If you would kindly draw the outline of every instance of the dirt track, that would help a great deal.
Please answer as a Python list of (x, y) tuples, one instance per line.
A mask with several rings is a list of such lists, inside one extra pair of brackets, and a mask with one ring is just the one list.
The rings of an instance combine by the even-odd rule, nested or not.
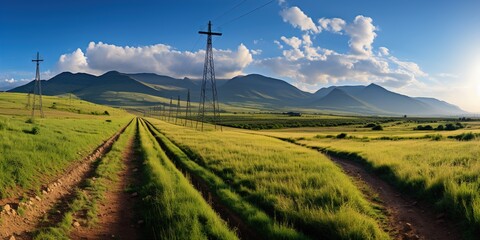
[(389, 227), (393, 230), (389, 233), (397, 239), (421, 239), (444, 240), (461, 239), (458, 227), (448, 219), (445, 218), (445, 214), (436, 214), (431, 206), (425, 203), (420, 203), (414, 199), (400, 192), (379, 177), (372, 173), (366, 171), (364, 167), (359, 163), (335, 157), (329, 156), (330, 159), (342, 167), (348, 175), (365, 184), (370, 188), (370, 190), (377, 194), (381, 201), (381, 205), (386, 209), (389, 220)]
[[(37, 229), (47, 217), (47, 216), (58, 215), (62, 214), (53, 207), (60, 205), (69, 198), (75, 188), (88, 176), (92, 169), (93, 162), (108, 152), (113, 144), (128, 125), (127, 125), (97, 148), (90, 154), (77, 164), (73, 166), (64, 174), (54, 181), (42, 188), (42, 193), (37, 196), (31, 192), (28, 197), (24, 199), (17, 198), (15, 199), (1, 200), (2, 206), (9, 205), (12, 209), (9, 211), (2, 211), (0, 217), (1, 217), (0, 226), (0, 238), (3, 239), (13, 236), (17, 239), (31, 239), (33, 231)], [(19, 215), (19, 210), (24, 212)]]
[(125, 189), (138, 185), (138, 170), (139, 160), (135, 150), (135, 141), (133, 137), (129, 142), (123, 154), (122, 160), (124, 164), (124, 168), (119, 174), (119, 179), (106, 193), (104, 202), (99, 206), (98, 213), (98, 223), (91, 228), (83, 226), (73, 229), (70, 236), (73, 239), (105, 239), (109, 238), (120, 239), (140, 239), (140, 229), (141, 225), (138, 224), (138, 220), (135, 214), (135, 208), (138, 197), (134, 193), (126, 192)]

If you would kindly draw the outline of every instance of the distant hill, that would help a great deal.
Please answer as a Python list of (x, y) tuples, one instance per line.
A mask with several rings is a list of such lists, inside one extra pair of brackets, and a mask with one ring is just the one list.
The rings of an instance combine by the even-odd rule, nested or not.
[(275, 107), (278, 105), (284, 107), (287, 100), (290, 106), (298, 106), (301, 102), (311, 98), (311, 93), (304, 92), (284, 81), (255, 74), (236, 77), (228, 81), (220, 87), (218, 89), (218, 93), (220, 101), (225, 102), (235, 102), (239, 103), (244, 102), (258, 102), (268, 104)]
[(364, 114), (378, 114), (382, 112), (381, 110), (376, 108), (361, 100), (349, 94), (342, 89), (336, 87), (329, 89), (328, 94), (327, 94), (319, 99), (312, 102), (312, 106), (319, 108), (330, 109), (332, 110), (350, 112)]
[[(218, 96), (221, 103), (237, 108), (246, 107), (262, 110), (289, 111), (320, 111), (350, 113), (366, 115), (383, 115), (448, 116), (455, 116), (468, 114), (459, 107), (434, 98), (411, 97), (393, 92), (375, 84), (371, 84), (367, 86), (332, 86), (320, 89), (314, 93), (304, 92), (285, 81), (256, 74), (251, 74), (230, 79), (221, 79), (217, 81)], [(184, 100), (189, 89), (191, 93), (191, 101), (198, 101), (201, 81), (187, 78), (180, 79), (149, 73), (128, 74), (112, 71), (99, 76), (82, 73), (75, 74), (67, 72), (61, 73), (47, 81), (42, 81), (42, 90), (45, 95), (59, 95), (71, 93), (82, 99), (97, 103), (118, 106), (148, 106), (166, 104), (170, 98), (176, 99), (178, 95)], [(9, 90), (11, 92), (18, 92), (29, 93), (33, 88), (33, 81), (25, 85)]]

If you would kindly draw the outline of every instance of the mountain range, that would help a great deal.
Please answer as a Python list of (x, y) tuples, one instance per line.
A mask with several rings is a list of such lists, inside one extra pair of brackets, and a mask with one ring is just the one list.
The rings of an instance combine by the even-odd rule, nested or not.
[[(371, 115), (397, 116), (402, 115), (429, 116), (458, 116), (468, 113), (456, 106), (434, 98), (411, 97), (393, 92), (375, 84), (371, 84), (367, 86), (332, 86), (320, 89), (314, 93), (305, 92), (282, 80), (254, 74), (244, 76), (238, 76), (231, 79), (217, 79), (218, 97), (224, 108), (233, 107), (237, 108), (248, 107), (263, 111), (300, 111)], [(42, 92), (46, 95), (54, 95), (73, 94), (82, 99), (96, 103), (122, 107), (143, 106), (151, 106), (161, 104), (167, 104), (167, 99), (180, 97), (182, 101), (186, 99), (187, 91), (191, 93), (191, 101), (195, 102), (199, 100), (201, 81), (187, 78), (180, 79), (149, 73), (128, 74), (112, 71), (99, 76), (82, 73), (63, 72), (48, 80), (42, 80)], [(9, 92), (18, 92), (27, 93), (32, 92), (34, 83), (33, 81), (25, 85), (9, 90)]]

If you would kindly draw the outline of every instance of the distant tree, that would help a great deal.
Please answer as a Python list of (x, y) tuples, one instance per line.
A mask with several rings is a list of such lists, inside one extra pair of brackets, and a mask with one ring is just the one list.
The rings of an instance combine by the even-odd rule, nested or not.
[(347, 137), (347, 134), (345, 133), (341, 133), (337, 135), (336, 138), (338, 139), (342, 139)]
[(384, 128), (380, 125), (375, 125), (377, 126), (372, 127), (372, 130), (377, 131), (382, 131), (383, 129)]
[(447, 123), (445, 126), (445, 130), (450, 130), (448, 131), (455, 130), (457, 129), (454, 124), (450, 123)]

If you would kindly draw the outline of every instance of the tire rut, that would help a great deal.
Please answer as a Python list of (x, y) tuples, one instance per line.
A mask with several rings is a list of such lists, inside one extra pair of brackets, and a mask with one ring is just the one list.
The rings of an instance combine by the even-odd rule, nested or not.
[(99, 204), (98, 215), (97, 213), (98, 220), (94, 227), (89, 228), (85, 226), (81, 226), (72, 230), (70, 236), (71, 239), (104, 239), (108, 238), (123, 239), (140, 239), (141, 233), (141, 225), (138, 223), (135, 208), (139, 204), (136, 204), (138, 200), (136, 192), (131, 193), (124, 190), (134, 188), (139, 185), (139, 156), (135, 149), (137, 144), (135, 135), (130, 139), (126, 148), (123, 153), (122, 160), (124, 167), (122, 171), (118, 174), (119, 178), (105, 194), (105, 201)]
[[(174, 161), (172, 161), (181, 172), (187, 177), (198, 192), (200, 192), (203, 197), (212, 208), (228, 224), (231, 229), (236, 229), (237, 233), (241, 239), (248, 239), (255, 240), (264, 239), (257, 232), (246, 223), (244, 221), (239, 215), (222, 203), (221, 199), (212, 191), (207, 183), (200, 177), (194, 174), (190, 174), (190, 172), (186, 169), (181, 168), (177, 166)], [(146, 120), (143, 120), (147, 123), (147, 127), (150, 134), (155, 135), (152, 131), (152, 124)], [(161, 145), (162, 145), (159, 139), (155, 137), (156, 141)]]
[[(403, 239), (407, 240), (414, 239), (445, 240), (462, 239), (462, 236), (459, 225), (447, 217), (445, 213), (436, 213), (432, 205), (424, 201), (420, 201), (406, 194), (401, 192), (389, 183), (374, 173), (366, 170), (366, 168), (363, 164), (334, 156), (321, 148), (315, 147), (310, 147), (288, 139), (272, 137), (286, 142), (314, 150), (326, 156), (332, 161), (342, 168), (345, 173), (352, 178), (359, 189), (363, 192), (367, 199), (375, 204), (380, 204), (386, 213), (388, 221), (386, 230), (390, 235), (396, 239)], [(367, 196), (372, 193), (378, 197), (379, 201), (374, 201), (372, 196)], [(367, 191), (363, 188), (367, 186)]]
[(368, 186), (370, 190), (377, 194), (380, 199), (380, 204), (386, 209), (389, 227), (393, 230), (389, 233), (397, 239), (423, 239), (442, 240), (461, 239), (458, 228), (450, 219), (446, 218), (445, 214), (436, 214), (431, 206), (427, 203), (419, 201), (399, 191), (375, 174), (367, 171), (364, 166), (360, 163), (332, 156), (326, 153), (322, 153), (342, 168), (347, 175)]
[(7, 205), (12, 209), (7, 211), (3, 210), (0, 214), (0, 238), (3, 239), (13, 236), (18, 240), (25, 239), (32, 239), (34, 231), (40, 227), (48, 223), (50, 226), (59, 221), (59, 216), (61, 213), (60, 207), (65, 207), (72, 198), (73, 190), (77, 187), (91, 174), (94, 162), (108, 152), (111, 148), (113, 144), (124, 131), (132, 122), (133, 120), (107, 140), (81, 161), (70, 168), (62, 176), (42, 187), (41, 194), (37, 195), (32, 192), (27, 193), (26, 197), (22, 197), (11, 199), (7, 202), (3, 204), (3, 208)]

